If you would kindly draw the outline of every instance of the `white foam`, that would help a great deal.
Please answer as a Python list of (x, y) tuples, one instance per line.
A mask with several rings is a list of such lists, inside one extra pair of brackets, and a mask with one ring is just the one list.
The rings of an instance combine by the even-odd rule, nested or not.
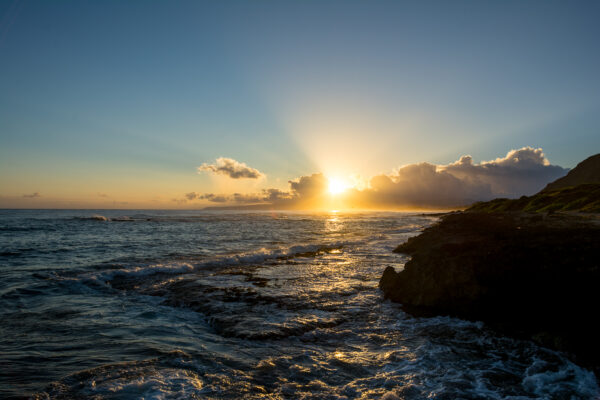
[(526, 375), (521, 384), (527, 389), (539, 396), (546, 397), (553, 397), (554, 392), (563, 386), (567, 385), (572, 387), (573, 391), (587, 398), (596, 398), (600, 395), (600, 390), (593, 372), (579, 367), (566, 360), (557, 371), (547, 369), (547, 363), (537, 358), (526, 371)]
[(297, 245), (286, 248), (272, 249), (261, 248), (260, 250), (229, 256), (225, 256), (205, 263), (205, 265), (221, 265), (226, 266), (230, 265), (251, 264), (259, 264), (271, 260), (278, 260), (292, 258), (308, 254), (330, 253), (334, 250), (338, 250), (356, 243), (357, 242), (340, 241), (321, 244)]
[(132, 398), (154, 399), (158, 400), (180, 398), (193, 398), (202, 395), (203, 383), (200, 377), (191, 371), (185, 369), (167, 368), (145, 371), (145, 374), (132, 379), (126, 373), (121, 377), (114, 379), (107, 379), (91, 380), (88, 384), (85, 390), (86, 394), (91, 395), (109, 396), (117, 394), (121, 398), (127, 397)]
[(330, 253), (346, 246), (352, 242), (333, 242), (325, 244), (298, 245), (287, 248), (269, 249), (262, 248), (257, 251), (228, 256), (224, 256), (200, 263), (182, 262), (157, 263), (155, 264), (134, 266), (123, 268), (108, 270), (97, 273), (86, 273), (80, 276), (85, 279), (90, 279), (95, 282), (99, 281), (103, 283), (112, 280), (117, 277), (128, 278), (141, 278), (158, 274), (168, 274), (172, 275), (190, 273), (198, 269), (256, 264), (261, 264), (273, 260), (282, 260), (302, 256), (308, 254), (321, 254)]
[(94, 214), (94, 215), (87, 217), (75, 217), (75, 219), (80, 220), (88, 220), (99, 221), (108, 222), (112, 221), (117, 222), (126, 222), (135, 221), (135, 219), (129, 216), (107, 217), (103, 215), (98, 214)]
[(188, 273), (194, 271), (194, 266), (189, 263), (170, 263), (166, 264), (156, 264), (145, 266), (140, 266), (123, 269), (118, 269), (106, 271), (99, 274), (93, 274), (90, 278), (105, 281), (111, 280), (118, 276), (123, 277), (132, 278), (153, 275), (158, 273), (169, 274), (173, 274)]

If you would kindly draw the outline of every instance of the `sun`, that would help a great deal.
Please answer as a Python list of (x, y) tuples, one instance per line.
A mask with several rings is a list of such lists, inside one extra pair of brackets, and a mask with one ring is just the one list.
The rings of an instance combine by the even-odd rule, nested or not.
[(339, 194), (345, 191), (347, 187), (347, 185), (342, 181), (338, 179), (332, 178), (330, 178), (329, 181), (329, 187), (328, 187), (330, 194), (335, 195)]

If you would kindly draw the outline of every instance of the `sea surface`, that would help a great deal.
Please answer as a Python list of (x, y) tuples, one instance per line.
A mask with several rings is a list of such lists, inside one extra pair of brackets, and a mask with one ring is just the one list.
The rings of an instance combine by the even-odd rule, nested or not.
[(399, 305), (384, 300), (376, 284), (387, 265), (402, 269), (407, 256), (391, 253), (394, 247), (437, 221), (435, 216), (403, 213), (325, 213), (180, 211), (0, 210), (0, 398), (23, 397), (67, 399), (254, 399), (426, 399), (595, 399), (600, 393), (593, 373), (570, 362), (564, 354), (538, 347), (532, 343), (500, 336), (479, 323), (444, 317), (415, 319), (402, 311)]

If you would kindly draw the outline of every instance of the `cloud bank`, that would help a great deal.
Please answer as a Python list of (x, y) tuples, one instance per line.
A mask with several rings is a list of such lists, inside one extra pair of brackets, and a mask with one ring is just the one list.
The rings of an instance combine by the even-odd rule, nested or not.
[(226, 203), (249, 204), (263, 203), (268, 204), (284, 200), (292, 199), (289, 194), (278, 189), (263, 189), (261, 193), (255, 194), (249, 194), (235, 193), (227, 195), (208, 193), (203, 194), (195, 192), (186, 193), (184, 196), (188, 201), (201, 200), (206, 200), (215, 203)]
[(217, 174), (225, 175), (233, 179), (258, 179), (266, 176), (258, 170), (250, 167), (244, 163), (230, 158), (221, 157), (216, 159), (214, 164), (203, 163), (198, 169), (198, 173), (205, 172), (211, 172)]
[(358, 196), (363, 203), (387, 206), (398, 204), (409, 206), (446, 207), (465, 205), (478, 201), (502, 197), (514, 198), (535, 193), (542, 189), (546, 184), (566, 174), (568, 170), (558, 166), (550, 165), (542, 150), (529, 147), (509, 151), (506, 156), (492, 161), (486, 161), (476, 164), (470, 155), (463, 156), (456, 162), (446, 165), (436, 165), (428, 163), (411, 164), (401, 167), (389, 175), (380, 175), (372, 178), (368, 189)]
[[(381, 174), (371, 178), (367, 187), (363, 190), (349, 189), (335, 200), (346, 208), (380, 209), (409, 208), (445, 208), (465, 206), (477, 201), (488, 200), (498, 197), (514, 198), (535, 193), (542, 189), (547, 183), (565, 175), (568, 170), (559, 166), (551, 165), (540, 148), (526, 147), (509, 151), (505, 157), (474, 164), (472, 156), (466, 155), (461, 157), (456, 162), (445, 165), (436, 165), (427, 162), (405, 165), (388, 174)], [(269, 206), (282, 209), (315, 208), (333, 201), (327, 190), (329, 183), (327, 179), (321, 172), (289, 181), (289, 190), (265, 189), (259, 194), (235, 194), (224, 195), (189, 193), (185, 195), (188, 200), (205, 200), (215, 203), (252, 204)]]
[(35, 192), (31, 194), (24, 194), (23, 197), (26, 198), (37, 198), (41, 197), (40, 193), (39, 192)]
[(510, 150), (505, 157), (491, 161), (474, 164), (471, 156), (463, 156), (456, 162), (443, 167), (443, 170), (461, 179), (471, 182), (482, 182), (488, 184), (493, 195), (505, 197), (518, 197), (522, 195), (531, 195), (542, 189), (547, 183), (565, 175), (568, 170), (558, 166), (550, 165), (541, 148), (536, 149), (529, 147), (525, 147), (518, 150)]

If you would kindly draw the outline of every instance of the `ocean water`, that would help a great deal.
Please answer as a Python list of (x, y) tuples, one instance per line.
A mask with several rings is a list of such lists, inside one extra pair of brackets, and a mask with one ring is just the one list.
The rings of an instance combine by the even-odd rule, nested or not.
[(400, 269), (408, 259), (390, 250), (437, 220), (435, 216), (401, 213), (324, 213), (160, 211), (30, 211), (0, 210), (0, 398), (79, 399), (243, 399), (372, 399), (594, 399), (600, 394), (594, 374), (570, 362), (564, 354), (541, 348), (532, 343), (500, 336), (479, 323), (450, 318), (413, 318), (383, 297), (376, 284), (387, 265)]

